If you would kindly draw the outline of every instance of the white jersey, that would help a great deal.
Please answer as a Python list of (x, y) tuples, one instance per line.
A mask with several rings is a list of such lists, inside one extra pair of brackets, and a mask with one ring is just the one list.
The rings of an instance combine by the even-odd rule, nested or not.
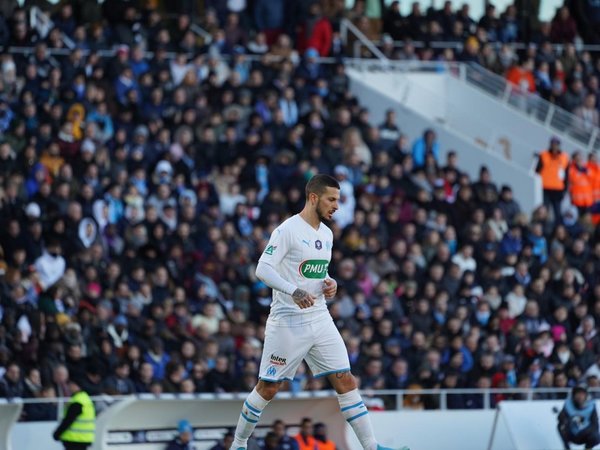
[(328, 268), (331, 258), (333, 243), (333, 232), (322, 222), (317, 231), (299, 215), (294, 215), (282, 223), (273, 231), (268, 244), (259, 260), (272, 266), (282, 278), (296, 287), (305, 290), (317, 299), (312, 307), (300, 309), (289, 294), (273, 289), (273, 298), (268, 321), (274, 324), (289, 325), (302, 325), (322, 319), (324, 315), (328, 315), (325, 297), (323, 293), (324, 281), (328, 277)]

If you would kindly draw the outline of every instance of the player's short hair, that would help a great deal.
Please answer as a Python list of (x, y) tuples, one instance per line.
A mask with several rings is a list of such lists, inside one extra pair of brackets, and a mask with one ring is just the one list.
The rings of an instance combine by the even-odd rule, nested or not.
[(330, 187), (340, 189), (339, 183), (336, 179), (329, 175), (323, 174), (317, 174), (312, 177), (308, 182), (305, 189), (307, 199), (310, 193), (314, 193), (320, 196), (325, 193), (326, 188)]

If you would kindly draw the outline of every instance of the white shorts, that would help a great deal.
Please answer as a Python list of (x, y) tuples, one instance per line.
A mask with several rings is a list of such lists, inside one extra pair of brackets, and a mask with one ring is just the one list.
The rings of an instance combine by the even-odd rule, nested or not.
[(306, 361), (314, 377), (322, 377), (330, 374), (350, 371), (350, 365), (346, 347), (340, 334), (330, 316), (328, 315), (322, 320), (299, 327), (293, 327), (274, 325), (267, 321), (263, 351), (259, 373), (259, 379), (271, 382), (288, 381), (292, 380), (303, 359)]

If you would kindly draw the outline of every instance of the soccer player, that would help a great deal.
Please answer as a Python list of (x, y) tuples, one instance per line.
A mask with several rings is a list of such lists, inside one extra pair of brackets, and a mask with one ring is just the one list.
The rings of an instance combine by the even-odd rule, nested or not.
[(328, 175), (319, 174), (312, 177), (306, 185), (306, 202), (303, 210), (285, 221), (274, 230), (256, 268), (256, 276), (273, 289), (273, 298), (265, 332), (265, 340), (257, 385), (244, 402), (232, 446), (232, 450), (246, 450), (247, 442), (260, 418), (262, 412), (278, 391), (283, 381), (292, 380), (300, 364), (305, 360), (315, 377), (327, 377), (337, 394), (342, 414), (353, 429), (364, 450), (390, 450), (379, 445), (376, 441), (367, 409), (360, 396), (355, 379), (351, 373), (349, 361), (344, 343), (328, 311), (325, 298), (334, 298), (338, 283), (327, 274), (333, 245), (333, 232), (322, 222), (330, 221), (338, 206), (340, 186), (336, 180)]

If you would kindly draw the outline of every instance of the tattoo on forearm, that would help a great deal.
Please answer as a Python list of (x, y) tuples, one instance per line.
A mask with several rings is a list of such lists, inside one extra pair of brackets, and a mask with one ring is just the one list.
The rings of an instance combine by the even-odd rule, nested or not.
[(308, 298), (308, 292), (299, 288), (297, 289), (296, 289), (292, 295), (292, 298), (295, 300), (302, 300)]

